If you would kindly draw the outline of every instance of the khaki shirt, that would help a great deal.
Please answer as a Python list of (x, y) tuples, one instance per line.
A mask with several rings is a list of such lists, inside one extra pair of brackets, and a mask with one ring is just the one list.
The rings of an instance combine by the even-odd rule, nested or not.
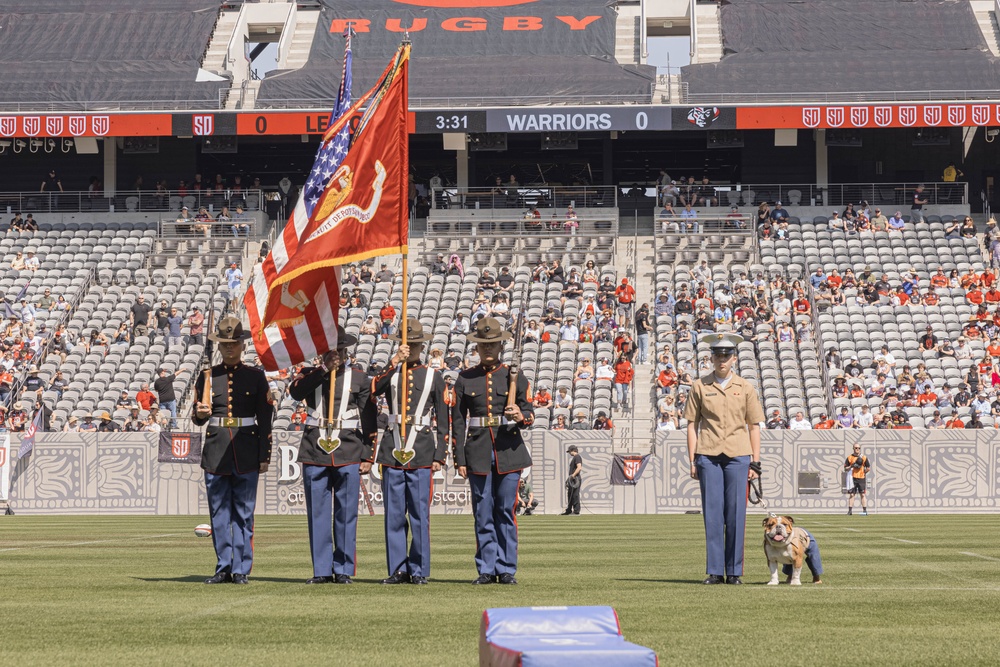
[(685, 409), (684, 418), (698, 427), (698, 435), (696, 453), (709, 456), (724, 454), (730, 457), (752, 455), (748, 426), (764, 421), (765, 417), (758, 395), (752, 384), (734, 373), (723, 391), (711, 373), (694, 382)]

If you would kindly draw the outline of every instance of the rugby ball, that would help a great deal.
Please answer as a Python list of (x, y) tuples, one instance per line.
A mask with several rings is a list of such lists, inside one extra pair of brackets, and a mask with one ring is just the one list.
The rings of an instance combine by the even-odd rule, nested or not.
[(208, 537), (212, 535), (212, 527), (208, 524), (201, 524), (196, 526), (194, 530), (195, 535), (199, 537)]

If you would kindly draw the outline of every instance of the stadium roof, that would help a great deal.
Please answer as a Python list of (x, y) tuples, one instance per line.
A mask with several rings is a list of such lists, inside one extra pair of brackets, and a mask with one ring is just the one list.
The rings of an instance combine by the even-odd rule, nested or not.
[(724, 56), (720, 62), (686, 66), (681, 72), (689, 93), (695, 96), (770, 93), (801, 93), (875, 91), (984, 91), (1000, 89), (1000, 70), (997, 59), (990, 54), (970, 3), (965, 0), (730, 0), (720, 8)]
[(538, 104), (539, 98), (573, 98), (573, 102), (651, 102), (655, 68), (642, 65), (621, 66), (614, 60), (617, 11), (604, 0), (547, 0), (515, 7), (439, 8), (410, 3), (402, 4), (388, 0), (349, 0), (328, 3), (321, 12), (308, 63), (301, 70), (272, 72), (262, 81), (257, 100), (257, 107), (308, 107), (333, 98), (339, 85), (344, 47), (342, 33), (350, 20), (357, 33), (354, 45), (354, 88), (357, 95), (373, 85), (407, 30), (413, 45), (410, 77), (411, 106), (428, 106), (427, 100), (440, 100), (443, 106), (460, 106)]
[(219, 2), (211, 0), (158, 0), (154, 3), (125, 0), (5, 0), (0, 7), (0, 30), (4, 36), (0, 59), (1, 80), (0, 105), (34, 103), (42, 109), (49, 104), (63, 109), (94, 102), (200, 100), (207, 106), (218, 107), (220, 85), (228, 90), (229, 82), (197, 82), (200, 65), (218, 16)]

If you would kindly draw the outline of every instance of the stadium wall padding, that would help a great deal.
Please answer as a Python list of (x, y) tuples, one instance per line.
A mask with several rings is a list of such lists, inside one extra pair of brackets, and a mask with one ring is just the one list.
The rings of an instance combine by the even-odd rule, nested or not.
[[(859, 442), (874, 464), (869, 483), (871, 511), (889, 513), (995, 513), (1000, 495), (1000, 441), (994, 430), (923, 430), (765, 431), (762, 435), (764, 492), (771, 509), (791, 513), (843, 513), (846, 499), (841, 490), (841, 465), (854, 442)], [(24, 462), (15, 462), (9, 504), (18, 514), (205, 515), (207, 510), (202, 470), (198, 465), (157, 463), (157, 435), (140, 433), (40, 433), (33, 454)], [(594, 431), (536, 431), (530, 437), (535, 466), (529, 472), (541, 514), (559, 514), (564, 508), (569, 443), (578, 444), (584, 461), (583, 512), (598, 514), (650, 514), (687, 512), (700, 509), (697, 481), (690, 479), (684, 432), (657, 433), (655, 453), (637, 486), (611, 486), (609, 480), (612, 454), (628, 452), (614, 445), (611, 433)], [(295, 461), (300, 433), (276, 431), (271, 468), (260, 484), (257, 511), (262, 514), (303, 514), (305, 510), (300, 471)], [(433, 513), (471, 514), (469, 487), (450, 468), (435, 480)], [(797, 493), (798, 472), (820, 472), (824, 486), (819, 494)], [(377, 512), (382, 511), (378, 479), (367, 480)], [(649, 440), (635, 444), (639, 454), (649, 450)], [(15, 456), (19, 438), (14, 433), (10, 455)]]

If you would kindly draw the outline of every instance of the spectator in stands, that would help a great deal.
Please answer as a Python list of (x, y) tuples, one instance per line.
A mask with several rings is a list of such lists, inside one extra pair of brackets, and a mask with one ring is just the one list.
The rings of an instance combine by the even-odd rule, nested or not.
[(888, 223), (888, 232), (902, 232), (905, 228), (905, 222), (900, 211), (896, 211), (893, 216), (890, 217)]
[(447, 275), (448, 266), (444, 259), (444, 253), (438, 253), (434, 262), (431, 263), (431, 270), (433, 275)]
[(590, 424), (587, 423), (587, 413), (583, 410), (578, 410), (574, 415), (573, 421), (569, 426), (569, 430), (590, 430)]
[(363, 335), (378, 335), (380, 332), (380, 328), (379, 323), (375, 321), (374, 315), (369, 314), (364, 322), (360, 325), (360, 333)]
[(625, 354), (619, 354), (614, 366), (614, 379), (616, 394), (616, 407), (626, 410), (629, 410), (629, 398), (632, 384), (634, 377), (634, 369), (627, 355)]
[(811, 422), (805, 418), (802, 411), (797, 411), (795, 415), (788, 423), (787, 428), (791, 430), (811, 430), (812, 426)]
[(464, 335), (468, 334), (470, 330), (469, 323), (462, 312), (457, 312), (451, 324), (451, 333), (455, 335)]
[(188, 319), (189, 331), (189, 343), (195, 345), (199, 345), (203, 344), (202, 337), (204, 333), (204, 326), (205, 318), (199, 305), (192, 306), (192, 312)]
[(602, 357), (599, 361), (594, 373), (594, 379), (598, 382), (607, 382), (609, 386), (612, 384), (615, 377), (615, 368), (611, 365), (610, 360), (606, 357)]
[(593, 382), (595, 377), (595, 369), (589, 357), (583, 357), (577, 367), (574, 379), (576, 381), (582, 381)]
[(649, 338), (652, 327), (649, 320), (649, 309), (648, 304), (643, 303), (636, 313), (635, 320), (635, 325), (637, 341), (637, 365), (644, 365), (648, 363)]
[(563, 343), (567, 343), (571, 342), (575, 344), (579, 341), (580, 332), (572, 317), (567, 317), (564, 324), (560, 329), (560, 341)]
[(545, 384), (540, 384), (537, 392), (535, 392), (532, 402), (535, 408), (548, 408), (552, 406), (553, 402), (553, 398), (548, 386)]
[(59, 177), (58, 177), (55, 169), (50, 169), (47, 176), (43, 180), (40, 187), (40, 192), (64, 192), (63, 186)]
[(33, 249), (26, 250), (27, 256), (24, 261), (24, 269), (32, 272), (37, 271), (40, 267), (40, 263), (38, 259), (35, 255), (35, 253)]
[(167, 341), (168, 343), (167, 348), (168, 352), (171, 348), (180, 349), (183, 345), (183, 338), (181, 329), (184, 322), (183, 318), (179, 313), (176, 307), (171, 307), (170, 312), (167, 318), (167, 330), (168, 336)]
[(818, 420), (814, 426), (814, 429), (821, 430), (828, 430), (836, 428), (837, 423), (834, 419), (829, 419), (825, 412), (820, 415)]
[[(379, 321), (381, 328), (381, 333), (383, 340), (393, 333), (396, 315), (396, 310), (391, 304), (389, 300), (384, 300), (383, 305), (379, 311)], [(469, 332), (467, 326), (465, 333)]]
[(206, 207), (202, 206), (194, 217), (196, 223), (194, 226), (195, 231), (207, 238), (211, 236), (213, 219)]
[(174, 390), (174, 383), (177, 375), (166, 367), (161, 367), (158, 371), (158, 377), (154, 382), (154, 389), (157, 394), (157, 402), (159, 407), (170, 413), (170, 418), (169, 427), (173, 430), (177, 425), (176, 419), (177, 415), (176, 396)]
[(943, 429), (946, 427), (946, 423), (941, 414), (940, 410), (934, 410), (932, 419), (928, 420), (925, 424), (925, 427), (931, 429)]
[(382, 263), (379, 271), (374, 275), (374, 283), (391, 283), (394, 278), (394, 273), (390, 270), (388, 268), (386, 263)]
[(922, 210), (924, 205), (928, 204), (929, 201), (924, 194), (925, 185), (921, 184), (916, 187), (913, 195), (910, 214), (911, 223), (915, 224), (923, 222)]
[(788, 422), (783, 418), (782, 418), (779, 410), (775, 409), (765, 424), (765, 427), (770, 430), (783, 430), (788, 428)]
[(570, 410), (573, 406), (573, 401), (569, 394), (567, 387), (563, 386), (558, 388), (558, 390), (553, 399), (553, 403), (556, 408)]
[(678, 222), (678, 231), (683, 234), (690, 233), (699, 233), (699, 225), (697, 213), (692, 207), (692, 203), (687, 203), (680, 214), (680, 218)]
[(608, 417), (604, 411), (598, 411), (595, 421), (593, 425), (593, 430), (613, 430), (614, 426), (613, 422)]
[(152, 308), (146, 303), (144, 294), (138, 294), (136, 302), (132, 306), (130, 310), (130, 322), (134, 336), (143, 336), (147, 335), (151, 319)]
[(780, 200), (776, 202), (775, 208), (770, 212), (770, 217), (773, 222), (778, 222), (787, 221), (789, 217), (788, 211), (784, 209), (781, 201)]
[(19, 271), (25, 269), (25, 262), (22, 251), (16, 251), (15, 258), (11, 260), (11, 269)]
[(976, 228), (973, 219), (969, 216), (965, 216), (961, 227), (960, 228), (960, 236), (963, 238), (975, 238), (977, 234)]

